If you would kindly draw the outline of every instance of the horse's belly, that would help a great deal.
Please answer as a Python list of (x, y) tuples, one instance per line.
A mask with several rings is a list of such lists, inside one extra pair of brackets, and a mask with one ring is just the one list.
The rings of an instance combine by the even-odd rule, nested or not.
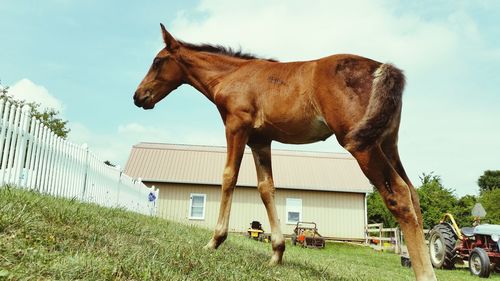
[(270, 123), (266, 131), (268, 136), (274, 140), (284, 143), (297, 144), (303, 144), (316, 142), (325, 140), (333, 134), (332, 130), (328, 126), (322, 117), (316, 117), (309, 121), (293, 122), (274, 122)]

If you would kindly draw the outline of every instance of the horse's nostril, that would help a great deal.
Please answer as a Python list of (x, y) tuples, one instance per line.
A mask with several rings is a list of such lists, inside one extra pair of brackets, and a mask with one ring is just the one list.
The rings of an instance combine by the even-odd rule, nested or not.
[(133, 97), (134, 103), (136, 106), (141, 107), (143, 102), (144, 102), (145, 99), (143, 95), (142, 97), (139, 91), (136, 91)]
[(134, 104), (139, 107), (141, 106), (141, 104), (138, 99), (135, 99), (134, 97)]
[(151, 91), (149, 90), (145, 90), (141, 91), (137, 90), (134, 94), (133, 98), (135, 106), (142, 107), (146, 104), (151, 102), (153, 98), (153, 95)]

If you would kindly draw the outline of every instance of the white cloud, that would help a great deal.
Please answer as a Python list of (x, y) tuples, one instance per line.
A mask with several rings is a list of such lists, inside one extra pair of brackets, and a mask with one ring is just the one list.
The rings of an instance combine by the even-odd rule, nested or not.
[[(456, 31), (461, 30), (464, 25), (471, 26), (467, 22), (462, 24), (458, 19), (463, 18), (457, 16), (437, 22), (429, 22), (410, 14), (395, 15), (389, 7), (378, 1), (315, 1), (313, 5), (304, 1), (258, 1), (251, 4), (225, 0), (205, 0), (197, 7), (202, 16), (180, 12), (172, 25), (174, 35), (187, 41), (218, 43), (236, 47), (241, 46), (256, 53), (284, 60), (293, 60), (314, 59), (336, 53), (354, 53), (384, 61), (393, 61), (405, 68), (432, 68), (431, 62), (449, 60), (455, 53), (455, 48), (459, 35)], [(473, 27), (466, 29), (470, 32), (474, 32)], [(454, 28), (450, 29), (448, 25), (454, 23)]]
[(169, 139), (169, 134), (164, 130), (157, 128), (144, 126), (137, 123), (131, 123), (118, 126), (115, 131), (99, 132), (90, 128), (83, 124), (78, 122), (70, 122), (71, 133), (69, 137), (70, 141), (80, 144), (86, 143), (91, 151), (95, 153), (100, 160), (108, 160), (123, 167), (126, 162), (132, 146), (140, 142), (161, 142)]
[(159, 128), (152, 126), (145, 126), (135, 122), (134, 122), (123, 125), (119, 125), (117, 131), (119, 135), (126, 136), (135, 137), (140, 139), (144, 141), (154, 141), (160, 139), (164, 139), (169, 137), (169, 134), (165, 131)]
[(202, 0), (195, 11), (179, 11), (169, 30), (177, 37), (188, 42), (221, 44), (238, 48), (266, 57), (276, 58), (283, 61), (310, 60), (338, 53), (354, 53), (383, 62), (392, 62), (407, 72), (410, 83), (418, 77), (428, 75), (430, 71), (435, 73), (456, 72), (467, 70), (470, 63), (463, 58), (468, 56), (476, 61), (479, 57), (486, 62), (493, 59), (500, 63), (500, 50), (486, 46), (478, 25), (467, 6), (449, 4), (449, 8), (438, 17), (423, 16), (422, 10), (404, 9), (396, 10), (397, 1), (373, 1), (369, 0), (347, 1), (315, 1), (313, 5), (305, 1), (254, 1), (250, 4), (242, 1), (222, 0)]
[(50, 94), (48, 90), (44, 86), (38, 85), (28, 79), (24, 78), (19, 81), (12, 86), (9, 90), (9, 94), (13, 96), (16, 99), (21, 100), (25, 100), (29, 102), (35, 102), (41, 104), (41, 108), (52, 108), (60, 112), (64, 109), (63, 104), (57, 98)]

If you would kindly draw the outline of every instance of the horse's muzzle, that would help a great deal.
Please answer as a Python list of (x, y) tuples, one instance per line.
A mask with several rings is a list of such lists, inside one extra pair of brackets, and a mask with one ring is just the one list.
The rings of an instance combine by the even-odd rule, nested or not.
[(137, 91), (136, 91), (133, 97), (134, 101), (134, 103), (137, 107), (141, 107), (145, 109), (150, 109), (154, 108), (153, 96), (150, 91), (146, 91), (143, 95), (139, 90)]

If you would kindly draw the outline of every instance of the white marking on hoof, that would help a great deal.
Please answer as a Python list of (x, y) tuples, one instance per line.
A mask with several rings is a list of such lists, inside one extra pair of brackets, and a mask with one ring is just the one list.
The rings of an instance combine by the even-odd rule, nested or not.
[(278, 256), (280, 255), (274, 254), (271, 259), (269, 263), (269, 266), (276, 266), (282, 264), (282, 260), (281, 257)]
[(216, 248), (215, 244), (214, 239), (212, 239), (202, 248), (205, 250), (216, 250)]

